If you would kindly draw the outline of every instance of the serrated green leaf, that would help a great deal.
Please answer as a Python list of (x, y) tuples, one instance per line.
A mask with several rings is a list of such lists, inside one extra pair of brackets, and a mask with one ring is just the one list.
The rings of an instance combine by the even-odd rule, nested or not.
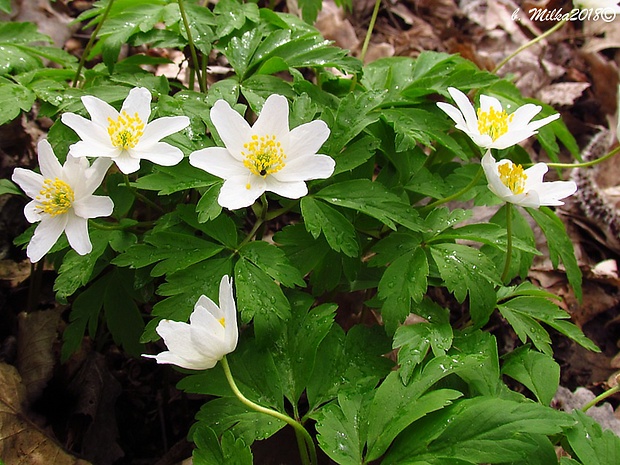
[(318, 266), (331, 249), (326, 240), (322, 237), (316, 240), (307, 232), (303, 224), (288, 225), (274, 235), (274, 240), (286, 254), (291, 264), (299, 269), (302, 275), (305, 275)]
[(248, 260), (261, 269), (274, 279), (286, 287), (305, 286), (303, 278), (298, 269), (292, 266), (289, 261), (284, 252), (277, 247), (266, 242), (260, 241), (253, 241), (248, 243), (239, 249), (240, 256)]
[(560, 368), (558, 364), (551, 356), (538, 352), (530, 350), (528, 346), (523, 346), (504, 356), (504, 362), (502, 366), (502, 373), (520, 382), (533, 392), (537, 399), (544, 405), (549, 405), (558, 389), (560, 377)]
[(250, 449), (241, 438), (235, 439), (233, 433), (229, 431), (223, 433), (220, 441), (214, 430), (202, 424), (198, 424), (193, 430), (192, 439), (196, 446), (192, 453), (193, 464), (198, 465), (220, 465), (225, 463), (231, 465), (253, 465), (253, 456)]
[(22, 111), (29, 111), (32, 107), (36, 98), (35, 94), (25, 87), (15, 84), (0, 84), (0, 106), (4, 109), (0, 117), (0, 125), (8, 122), (18, 117)]
[(178, 164), (172, 167), (156, 166), (154, 173), (139, 178), (132, 185), (139, 189), (159, 191), (158, 195), (166, 195), (192, 188), (205, 187), (212, 186), (221, 181), (220, 179), (190, 165), (187, 158)]
[(234, 0), (223, 0), (218, 2), (214, 10), (217, 22), (216, 37), (222, 37), (228, 35), (233, 31), (242, 28), (245, 24), (247, 20), (255, 23), (260, 20), (259, 10), (256, 4), (251, 3), (247, 4)]
[(430, 248), (431, 255), (437, 265), (440, 275), (448, 289), (453, 292), (458, 302), (463, 302), (468, 294), (470, 312), (473, 322), (478, 326), (484, 325), (495, 307), (496, 300), (495, 295), (495, 286), (501, 284), (498, 279), (498, 273), (493, 264), (485, 255), (471, 247), (459, 244), (432, 244)]
[(333, 157), (336, 162), (336, 166), (332, 177), (346, 171), (350, 171), (358, 167), (366, 162), (374, 156), (377, 148), (378, 148), (380, 141), (374, 137), (368, 135), (364, 135), (358, 140), (346, 146), (344, 150), (338, 153), (334, 153)]
[(581, 284), (582, 274), (576, 259), (572, 242), (561, 220), (556, 216), (554, 212), (547, 207), (542, 207), (538, 210), (530, 208), (526, 209), (542, 230), (547, 240), (550, 258), (554, 267), (557, 268), (560, 258), (565, 267), (568, 280), (571, 285), (576, 296), (580, 301), (582, 298), (582, 286)]
[(610, 430), (603, 431), (600, 425), (594, 420), (579, 410), (575, 410), (572, 414), (573, 417), (578, 423), (566, 431), (566, 438), (574, 454), (583, 465), (615, 465), (620, 462), (620, 438)]
[(304, 197), (301, 201), (301, 210), (303, 215), (306, 228), (316, 239), (322, 232), (331, 248), (338, 252), (343, 252), (346, 256), (355, 257), (359, 254), (359, 248), (356, 234), (353, 225), (338, 211), (322, 202), (316, 200), (311, 197)]
[(413, 231), (420, 231), (425, 229), (420, 220), (416, 211), (380, 183), (361, 179), (334, 184), (319, 191), (315, 196), (332, 204), (359, 211), (377, 219), (392, 229), (396, 230), (396, 223), (400, 224)]
[(215, 219), (220, 215), (222, 208), (219, 204), (218, 201), (219, 192), (221, 188), (221, 183), (216, 183), (205, 190), (196, 206), (196, 211), (198, 214), (198, 222), (203, 223)]

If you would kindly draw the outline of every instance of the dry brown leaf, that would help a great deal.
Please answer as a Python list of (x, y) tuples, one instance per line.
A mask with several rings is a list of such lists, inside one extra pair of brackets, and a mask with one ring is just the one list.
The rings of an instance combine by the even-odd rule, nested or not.
[(52, 375), (55, 362), (55, 358), (52, 352), (52, 346), (57, 337), (57, 327), (60, 316), (60, 309), (54, 309), (29, 313), (21, 312), (18, 316), (18, 343), (17, 364), (22, 380), (27, 392), (27, 398), (30, 403), (34, 402), (40, 395)]
[(582, 49), (585, 52), (592, 52), (592, 53), (611, 48), (620, 48), (620, 21), (614, 21), (608, 22), (600, 20), (598, 21), (584, 21), (584, 34), (586, 37), (586, 41)]
[(360, 43), (354, 28), (348, 19), (344, 18), (344, 12), (342, 8), (337, 7), (333, 1), (325, 1), (316, 21), (315, 26), (326, 39), (334, 41), (336, 45), (342, 48), (350, 50), (356, 50)]
[(539, 90), (536, 97), (543, 102), (552, 105), (566, 106), (573, 105), (575, 101), (581, 97), (586, 89), (590, 87), (591, 83), (567, 82), (562, 82), (560, 83), (550, 84)]
[(6, 465), (90, 465), (90, 463), (72, 456), (65, 452), (53, 439), (49, 437), (28, 419), (21, 408), (25, 398), (25, 390), (17, 370), (12, 366), (0, 362), (0, 456)]
[(5, 281), (9, 281), (11, 287), (14, 287), (27, 279), (30, 275), (31, 264), (28, 259), (20, 262), (14, 262), (16, 261), (5, 259), (7, 260), (0, 260), (0, 280)]

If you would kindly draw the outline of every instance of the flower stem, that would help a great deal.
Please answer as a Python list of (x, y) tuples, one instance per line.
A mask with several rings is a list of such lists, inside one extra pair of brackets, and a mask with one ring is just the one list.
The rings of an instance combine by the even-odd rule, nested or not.
[(239, 249), (249, 242), (256, 234), (261, 225), (264, 223), (267, 215), (268, 205), (265, 193), (261, 197), (261, 202), (260, 211), (257, 215), (257, 219), (254, 225), (251, 230), (248, 234), (240, 244), (238, 248)]
[(504, 269), (502, 273), (501, 279), (502, 283), (507, 284), (507, 280), (509, 275), (511, 265), (512, 253), (512, 203), (506, 203), (506, 222), (507, 238), (506, 259)]
[(76, 87), (80, 77), (81, 72), (83, 68), (87, 57), (101, 28), (108, 16), (112, 6), (115, 0), (109, 0), (107, 5), (102, 15), (100, 20), (92, 34), (83, 52), (79, 62), (77, 70), (72, 83), (72, 87)]
[(128, 176), (124, 174), (124, 178), (126, 187), (132, 192), (134, 196), (142, 201), (146, 204), (154, 208), (160, 212), (164, 212), (163, 208), (158, 205), (136, 190), (130, 183)]
[[(269, 415), (286, 423), (293, 427), (297, 436), (302, 438), (306, 446), (298, 440), (298, 444), (300, 447), (300, 456), (304, 465), (318, 465), (316, 451), (312, 438), (304, 427), (297, 421), (290, 417), (275, 410), (270, 409), (257, 404), (245, 397), (240, 391), (235, 382), (230, 369), (226, 356), (221, 359), (222, 366), (229, 385), (236, 396), (244, 405), (256, 411)], [(310, 456), (308, 459), (308, 452)]]
[(496, 74), (500, 68), (502, 68), (507, 62), (513, 58), (518, 54), (524, 50), (534, 45), (550, 35), (562, 27), (567, 21), (567, 19), (563, 19), (560, 21), (551, 28), (540, 35), (518, 48), (512, 53), (503, 59), (492, 71), (493, 74)]
[(438, 206), (446, 203), (456, 199), (467, 192), (477, 184), (482, 175), (483, 171), (480, 167), (478, 172), (470, 182), (464, 188), (457, 192), (442, 199), (439, 199), (424, 206), (422, 210), (424, 212), (428, 211)]
[(581, 168), (594, 166), (605, 161), (614, 156), (620, 152), (620, 145), (615, 148), (605, 155), (599, 158), (586, 162), (570, 164), (572, 163), (547, 163), (547, 166), (554, 168)]
[(363, 63), (365, 58), (369, 44), (374, 27), (378, 14), (380, 8), (381, 0), (376, 0), (375, 4), (365, 38), (360, 54), (360, 59)]
[(184, 6), (183, 0), (177, 0), (178, 2), (180, 12), (186, 31), (191, 55), (193, 64), (193, 68), (196, 74), (197, 79), (200, 87), (201, 92), (207, 92), (203, 81), (201, 78), (199, 69), (200, 65), (198, 61), (195, 45), (191, 33), (189, 23), (186, 12)]
[(620, 391), (620, 384), (615, 384), (617, 385), (604, 392), (586, 404), (580, 409), (585, 412), (590, 408), (594, 406), (598, 403), (616, 393)]

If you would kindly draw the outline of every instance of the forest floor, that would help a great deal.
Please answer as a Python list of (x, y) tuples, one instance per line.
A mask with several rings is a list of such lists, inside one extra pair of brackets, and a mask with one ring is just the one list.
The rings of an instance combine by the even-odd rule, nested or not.
[[(110, 341), (96, 348), (86, 339), (80, 351), (65, 364), (59, 364), (61, 334), (69, 308), (55, 302), (53, 290), (54, 269), (44, 271), (40, 297), (34, 308), (45, 312), (24, 313), (32, 304), (29, 295), (31, 269), (23, 251), (12, 245), (12, 240), (28, 226), (22, 214), (24, 201), (12, 195), (0, 196), (0, 362), (18, 366), (24, 362), (26, 346), (43, 343), (53, 349), (46, 353), (49, 375), (28, 392), (31, 408), (19, 418), (32, 432), (31, 440), (43, 451), (44, 461), (31, 463), (118, 465), (178, 465), (191, 456), (191, 444), (184, 440), (195, 413), (204, 400), (174, 391), (174, 371), (153, 368), (153, 364), (127, 357)], [(561, 297), (574, 322), (600, 347), (601, 353), (592, 353), (558, 336), (554, 340), (555, 358), (561, 365), (561, 385), (566, 389), (557, 399), (558, 404), (576, 402), (574, 390), (586, 387), (585, 397), (599, 395), (620, 371), (620, 280), (617, 263), (620, 252), (620, 209), (620, 161), (614, 159), (587, 173), (585, 190), (608, 206), (605, 219), (584, 212), (581, 196), (558, 209), (571, 235), (584, 277), (584, 301), (575, 300), (563, 272), (554, 270), (549, 261), (537, 261), (529, 276), (535, 283)], [(583, 149), (597, 133), (605, 136), (605, 149), (616, 145), (618, 70), (620, 63), (620, 18), (612, 22), (572, 21), (535, 46), (523, 51), (502, 68), (500, 75), (511, 75), (523, 94), (554, 106)], [(414, 57), (426, 50), (460, 54), (488, 71), (520, 46), (552, 27), (555, 21), (530, 21), (530, 8), (571, 9), (569, 1), (402, 0), (383, 0), (365, 61), (393, 55)], [(79, 55), (91, 33), (68, 23), (92, 4), (86, 0), (14, 0), (12, 21), (33, 21), (60, 46)], [(354, 11), (346, 13), (327, 1), (316, 25), (327, 39), (359, 55), (375, 2), (374, 0), (354, 0)], [(49, 129), (25, 117), (0, 128), (0, 178), (9, 178), (15, 166), (31, 166), (36, 158), (35, 144)], [(296, 451), (287, 452), (294, 440), (282, 432), (255, 448), (255, 464), (296, 464)], [(519, 343), (515, 333), (498, 319), (491, 328), (505, 352)], [(15, 374), (2, 371), (2, 390), (16, 396), (21, 388)], [(546, 160), (534, 141), (526, 147), (534, 159)], [(609, 400), (620, 421), (620, 396)], [(602, 420), (614, 425), (614, 410), (606, 409)], [(276, 10), (287, 11), (287, 1), (275, 1)], [(273, 458), (274, 447), (282, 452)], [(572, 161), (566, 152), (562, 161)], [(128, 48), (127, 54), (139, 52)], [(483, 217), (486, 211), (475, 212)]]

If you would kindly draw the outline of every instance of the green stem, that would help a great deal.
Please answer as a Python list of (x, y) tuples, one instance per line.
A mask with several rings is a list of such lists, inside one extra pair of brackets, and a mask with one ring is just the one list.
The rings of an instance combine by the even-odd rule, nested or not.
[(454, 200), (458, 198), (467, 192), (477, 184), (483, 173), (482, 168), (479, 168), (478, 172), (470, 182), (469, 184), (459, 191), (449, 196), (442, 199), (439, 199), (426, 205), (422, 210), (422, 212), (426, 212), (438, 206)]
[(595, 398), (591, 401), (584, 405), (581, 410), (585, 412), (590, 408), (594, 406), (598, 403), (614, 394), (618, 392), (620, 392), (620, 384), (617, 384), (617, 385), (604, 392), (600, 395)]
[(547, 163), (547, 166), (554, 168), (581, 168), (594, 166), (605, 161), (614, 156), (620, 152), (620, 145), (605, 155), (597, 159), (586, 162), (570, 164), (571, 163)]
[[(304, 465), (310, 464), (314, 465), (318, 465), (315, 446), (311, 437), (305, 428), (298, 422), (292, 418), (275, 410), (264, 407), (255, 403), (244, 396), (240, 391), (235, 382), (230, 369), (226, 356), (224, 356), (221, 361), (224, 372), (228, 382), (233, 392), (242, 403), (248, 407), (254, 410), (271, 416), (286, 423), (294, 428), (295, 432), (301, 436), (305, 442), (307, 450), (303, 451), (300, 447), (300, 454)], [(308, 451), (310, 455), (309, 462), (304, 460), (304, 456), (308, 459)]]
[(567, 21), (567, 19), (562, 19), (558, 23), (548, 30), (539, 36), (533, 39), (520, 47), (501, 61), (492, 71), (493, 74), (496, 74), (500, 68), (502, 68), (509, 60), (513, 58), (522, 51), (534, 45), (550, 35), (562, 27)]
[(200, 87), (201, 92), (206, 92), (206, 89), (200, 75), (199, 68), (200, 65), (198, 60), (195, 45), (191, 33), (189, 23), (184, 6), (183, 0), (177, 0), (178, 2), (180, 12), (187, 34), (188, 42), (193, 63), (193, 68), (196, 74), (197, 79)]
[(506, 259), (504, 269), (502, 273), (501, 279), (502, 283), (507, 284), (507, 280), (509, 275), (511, 263), (512, 255), (512, 203), (506, 203), (506, 222), (507, 238)]
[(238, 249), (242, 248), (246, 244), (255, 236), (257, 232), (260, 227), (265, 221), (267, 215), (268, 205), (265, 193), (261, 197), (261, 202), (259, 215), (258, 213), (256, 222), (251, 230), (238, 247)]
[(375, 4), (369, 25), (367, 31), (366, 35), (361, 51), (360, 55), (360, 59), (363, 63), (365, 58), (371, 37), (378, 14), (380, 8), (381, 0), (376, 0)]
[(132, 192), (134, 196), (142, 201), (146, 204), (154, 208), (160, 212), (164, 212), (163, 208), (158, 205), (136, 190), (130, 183), (128, 176), (124, 174), (124, 178), (126, 187)]
[(102, 26), (107, 18), (108, 15), (115, 0), (109, 0), (109, 1), (102, 15), (100, 20), (92, 34), (84, 50), (80, 59), (76, 73), (72, 83), (72, 87), (76, 87), (80, 77), (81, 72), (83, 68), (87, 57)]

